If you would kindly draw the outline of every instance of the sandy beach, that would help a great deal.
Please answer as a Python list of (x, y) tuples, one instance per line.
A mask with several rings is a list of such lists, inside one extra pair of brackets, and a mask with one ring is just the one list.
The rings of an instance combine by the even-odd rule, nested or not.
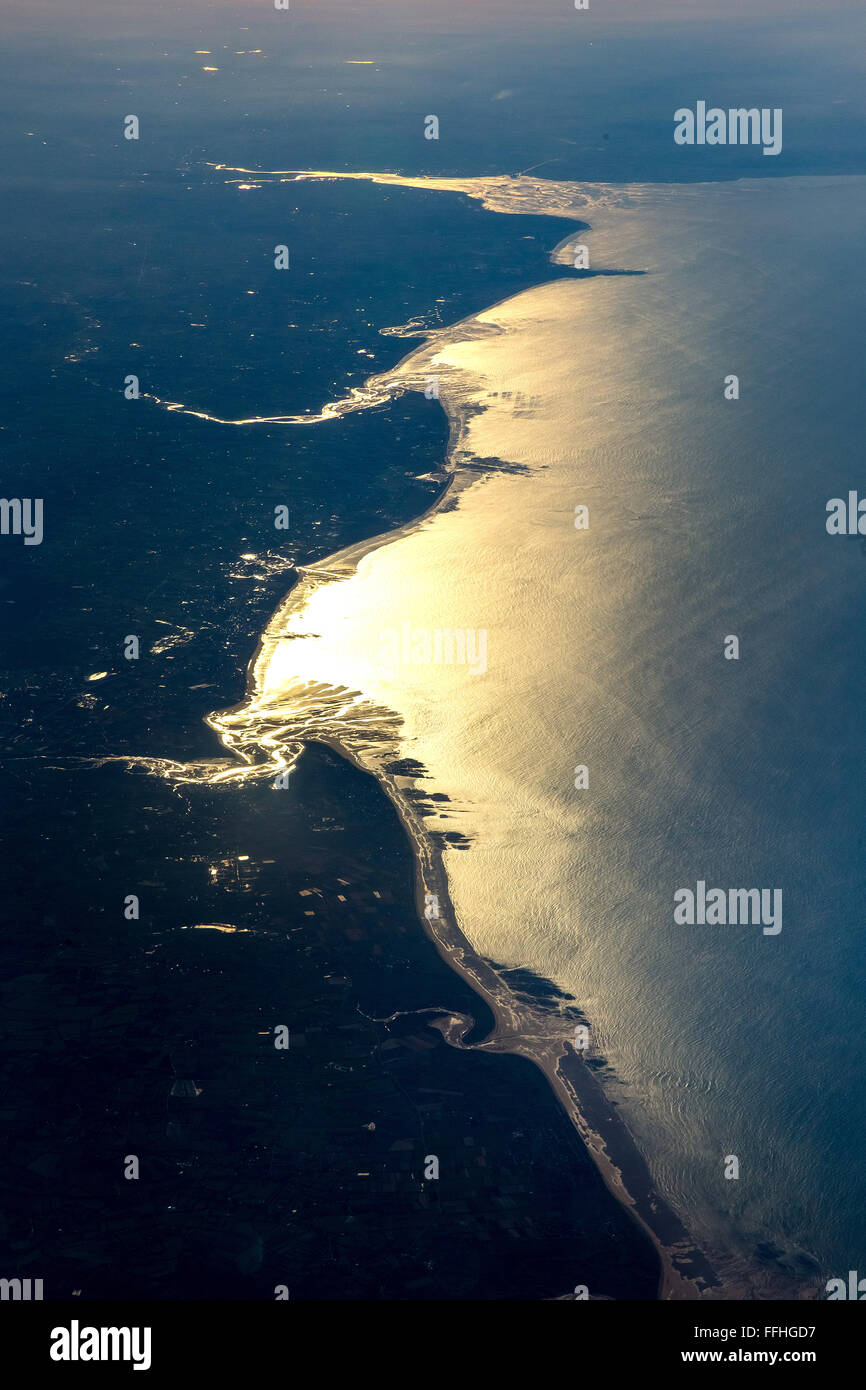
[[(663, 916), (665, 789), (687, 824), (705, 797), (703, 763), (732, 727), (718, 700), (718, 675), (706, 628), (729, 622), (731, 574), (747, 593), (759, 578), (729, 556), (747, 525), (758, 529), (751, 564), (756, 569), (774, 493), (769, 471), (751, 477), (755, 411), (726, 412), (719, 361), (714, 338), (739, 342), (738, 354), (761, 353), (761, 332), (743, 337), (748, 315), (774, 334), (779, 298), (742, 278), (731, 242), (775, 244), (793, 209), (814, 207), (816, 187), (858, 212), (863, 190), (858, 180), (779, 180), (763, 185), (593, 187), (524, 179), (428, 181), (438, 192), (470, 196), (495, 212), (548, 215), (578, 224), (548, 249), (552, 264), (568, 267), (578, 244), (589, 246), (591, 271), (539, 285), (444, 328), (387, 324), (382, 333), (423, 339), (397, 366), (308, 414), (254, 418), (258, 425), (293, 430), (374, 408), (407, 392), (421, 393), (448, 417), (449, 437), (437, 500), (412, 522), (307, 565), (261, 637), (242, 704), (207, 719), (232, 759), (218, 769), (189, 766), (183, 776), (270, 778), (291, 769), (307, 743), (325, 742), (378, 778), (402, 816), (418, 855), (420, 906), (429, 892), (451, 907), (429, 930), (495, 1009), (498, 1030), (481, 1046), (521, 1052), (545, 1070), (615, 1193), (654, 1238), (666, 1268), (664, 1296), (748, 1290), (751, 1297), (813, 1296), (815, 1260), (809, 1233), (785, 1250), (762, 1240), (758, 1206), (729, 1241), (731, 1191), (718, 1187), (719, 1159), (744, 1125), (742, 1139), (774, 1154), (782, 1121), (763, 1105), (759, 1052), (733, 1062), (728, 1037), (707, 1034), (703, 998), (671, 990), (686, 951), (693, 971), (704, 943), (682, 941)], [(396, 669), (381, 654), (384, 632), (416, 631), (427, 639), (445, 627), (486, 637), (485, 673), (414, 656)], [(773, 617), (781, 599), (766, 593), (752, 679), (769, 685), (787, 654)], [(790, 603), (818, 581), (814, 563), (791, 563), (801, 532), (782, 532), (776, 582)], [(518, 970), (565, 987), (559, 1001), (538, 1010), (512, 987)], [(593, 1034), (592, 1066), (570, 1050), (569, 996), (587, 1014)], [(750, 804), (736, 797), (726, 815), (739, 818), (736, 848), (747, 854), (762, 834)], [(573, 797), (570, 770), (588, 752), (603, 781), (593, 797)], [(773, 971), (772, 959), (736, 956), (738, 972)], [(700, 854), (716, 844), (715, 812), (707, 805), (705, 839)], [(579, 502), (594, 519), (580, 540), (573, 517)], [(415, 189), (422, 181), (394, 176), (353, 176)], [(729, 969), (727, 938), (716, 940), (717, 970)], [(162, 401), (163, 409), (203, 417), (194, 404)], [(291, 185), (297, 174), (270, 170), (258, 178)], [(697, 1234), (690, 1236), (675, 1211), (695, 1211)], [(691, 416), (696, 398), (707, 419), (695, 437)], [(773, 1200), (784, 1203), (789, 1183), (777, 1175)], [(804, 215), (797, 233), (807, 244), (813, 225)], [(682, 317), (689, 294), (700, 311)]]

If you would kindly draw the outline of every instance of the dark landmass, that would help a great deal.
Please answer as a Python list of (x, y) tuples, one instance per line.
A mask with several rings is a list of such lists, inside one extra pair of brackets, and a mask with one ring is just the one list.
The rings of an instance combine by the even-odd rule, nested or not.
[[(37, 799), (47, 827), (43, 842), (22, 845), (7, 888), (6, 908), (16, 932), (3, 935), (3, 1129), (13, 1140), (2, 1167), (3, 1261), (10, 1274), (43, 1278), (50, 1298), (271, 1298), (281, 1283), (298, 1299), (555, 1299), (584, 1283), (593, 1297), (654, 1299), (660, 1274), (656, 1253), (605, 1186), (544, 1076), (525, 1058), (452, 1049), (430, 1023), (442, 1013), (467, 1013), (488, 1029), (493, 1021), (481, 1000), (441, 959), (416, 919), (412, 857), (396, 815), (371, 780), (319, 747), (306, 752), (289, 788), (181, 788), (113, 768), (45, 778)], [(124, 920), (124, 897), (141, 895), (141, 920)], [(36, 792), (18, 784), (15, 801), (24, 817)], [(274, 1047), (274, 1028), (290, 1028), (289, 1050)], [(123, 1178), (128, 1155), (139, 1157), (140, 1178)], [(423, 1178), (429, 1155), (439, 1158), (439, 1180)], [(234, 926), (235, 932), (194, 929), (197, 923)]]
[[(295, 250), (319, 253), (339, 215), (353, 245), (366, 245), (364, 268), (294, 282), (282, 303), (246, 293), (287, 195), (240, 207), (221, 185), (204, 184), (188, 198), (166, 178), (120, 188), (90, 180), (80, 191), (43, 184), (14, 216), (0, 289), (16, 335), (6, 346), (16, 369), (3, 403), (8, 478), (28, 480), (6, 490), (47, 499), (44, 545), (5, 549), (0, 732), (8, 773), (1, 820), (8, 873), (0, 920), (2, 987), (1, 1113), (7, 1148), (0, 1176), (0, 1274), (44, 1279), (46, 1298), (271, 1298), (280, 1284), (295, 1298), (560, 1298), (581, 1283), (596, 1297), (655, 1298), (661, 1273), (654, 1248), (611, 1195), (544, 1076), (528, 1059), (449, 1047), (434, 1021), (453, 1014), (470, 1017), (477, 1037), (493, 1024), (486, 1005), (441, 959), (416, 915), (411, 849), (395, 812), (373, 781), (320, 747), (306, 752), (288, 787), (179, 785), (99, 757), (212, 758), (220, 752), (202, 716), (239, 700), (257, 637), (299, 566), (408, 520), (436, 497), (448, 430), (439, 406), (416, 395), (311, 430), (218, 426), (122, 399), (123, 376), (133, 370), (155, 394), (228, 416), (312, 409), (402, 357), (406, 344), (378, 333), (439, 305), (447, 323), (561, 271), (546, 264), (562, 223), (490, 215), (473, 204), (405, 190), (382, 206), (382, 189), (307, 185), (292, 192)], [(397, 268), (381, 258), (383, 223), (408, 208)], [(62, 273), (49, 246), (52, 225), (64, 226)], [(275, 504), (291, 507), (290, 532), (273, 531)], [(127, 633), (140, 635), (141, 660), (122, 659)], [(123, 917), (128, 894), (141, 898), (140, 920)], [(273, 1029), (290, 1028), (289, 1051), (274, 1049)], [(440, 1179), (424, 1180), (426, 1156), (439, 1158)], [(123, 1178), (128, 1155), (139, 1158), (140, 1178)], [(189, 323), (211, 324), (199, 344)]]

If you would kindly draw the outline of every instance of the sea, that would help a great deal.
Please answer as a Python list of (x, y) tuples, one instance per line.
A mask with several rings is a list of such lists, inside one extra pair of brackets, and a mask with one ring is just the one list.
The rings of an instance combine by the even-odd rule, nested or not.
[[(437, 1008), (496, 1029), (434, 924), (450, 922), (504, 990), (546, 998), (546, 1027), (586, 1058), (661, 1194), (709, 1256), (720, 1291), (818, 1297), (825, 1281), (862, 1265), (865, 1240), (866, 1048), (862, 1042), (864, 540), (828, 532), (828, 503), (859, 490), (866, 229), (859, 10), (613, 5), (607, 17), (494, 3), (440, 13), (384, 3), (365, 22), (338, 3), (265, 16), (231, 5), (77, 7), (64, 49), (39, 7), (9, 7), (3, 181), (10, 211), (3, 245), (5, 494), (44, 498), (44, 543), (3, 536), (3, 740), (9, 778), (5, 928), (11, 1019), (12, 1145), (25, 1146), (8, 1211), (14, 1253), (100, 1292), (143, 1216), (87, 1185), (84, 1154), (103, 1189), (112, 1164), (158, 1135), (164, 1247), (128, 1290), (176, 1297), (200, 1288), (200, 1253), (217, 1239), (239, 1297), (291, 1258), (285, 1226), (315, 1182), (295, 1166), (296, 1206), (231, 1212), (233, 1142), (255, 1178), (278, 1126), (275, 1098), (255, 1093), (259, 1130), (245, 1129), (245, 1078), (229, 1073), (248, 1042), (219, 1042), (239, 1027), (234, 971), (283, 979), (290, 1017), (256, 1017), (257, 1032), (291, 1020), (336, 989), (346, 1006), (301, 1035)], [(784, 107), (785, 147), (778, 159), (755, 149), (679, 149), (672, 140), (673, 110), (706, 95), (720, 104)], [(530, 1067), (495, 1073), (521, 1124), (546, 1138), (532, 1157), (553, 1227), (559, 1185), (578, 1162), (571, 1125)], [(310, 1296), (353, 1297), (357, 1257), (340, 1254), (319, 1189), (294, 1275)], [(550, 1272), (493, 1288), (491, 1270), (448, 1268), (450, 1296), (561, 1296), (583, 1273), (549, 1237)], [(710, 923), (677, 919), (677, 893), (778, 889), (782, 910), (767, 922)], [(352, 925), (352, 967), (312, 937), (373, 867), (363, 892), (389, 897)], [(647, 1250), (605, 1273), (611, 1296), (652, 1296)], [(339, 1049), (304, 1074), (309, 1103), (359, 1061)], [(177, 1195), (204, 1174), (210, 1142), (223, 1154), (213, 1195)], [(76, 1201), (84, 1203), (72, 1244), (61, 1233), (70, 1152)], [(405, 932), (439, 941), (412, 985)], [(296, 1113), (272, 1144), (296, 1154), (311, 1138)], [(505, 1067), (477, 1038), (451, 1052), (466, 1064)], [(405, 1287), (405, 1269), (366, 1275), (366, 1296)], [(448, 1257), (424, 1247), (417, 1296), (443, 1296), (426, 1267)], [(279, 954), (291, 933), (299, 970), (323, 962), (315, 985)], [(246, 1040), (261, 977), (245, 983)], [(180, 1256), (174, 1216), (198, 1232)], [(599, 1180), (593, 1211), (618, 1218)], [(424, 141), (428, 112), (439, 112), (439, 141)]]

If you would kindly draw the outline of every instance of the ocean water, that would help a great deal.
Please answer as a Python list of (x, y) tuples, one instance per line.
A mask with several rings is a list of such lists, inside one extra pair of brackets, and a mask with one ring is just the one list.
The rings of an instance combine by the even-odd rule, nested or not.
[[(243, 698), (246, 666), (271, 613), (302, 567), (418, 515), (441, 492), (449, 422), (420, 392), (311, 427), (221, 426), (208, 417), (316, 416), (321, 403), (397, 363), (421, 325), (439, 326), (546, 277), (546, 250), (568, 225), (550, 216), (494, 217), (477, 201), (364, 184), (296, 183), (288, 218), (281, 185), (245, 191), (206, 166), (116, 185), (114, 169), (90, 179), (43, 179), (15, 209), (2, 285), (9, 330), (4, 406), (7, 491), (46, 499), (43, 544), (4, 536), (1, 733), (7, 758), (1, 832), (7, 867), (2, 914), (2, 1087), (15, 1152), (0, 1184), (0, 1257), (3, 1269), (45, 1279), (46, 1297), (268, 1298), (282, 1281), (303, 1298), (557, 1298), (586, 1274), (607, 1297), (654, 1298), (659, 1280), (655, 1252), (612, 1199), (545, 1079), (525, 1060), (450, 1049), (430, 1020), (451, 1012), (490, 1026), (484, 1003), (437, 957), (414, 912), (411, 847), (378, 787), (328, 751), (309, 753), (287, 792), (233, 781), (205, 714)], [(433, 1143), (448, 1176), (441, 1202), (417, 1202), (418, 1165)], [(273, 295), (273, 226), (289, 227), (295, 276)], [(134, 1212), (115, 1156), (146, 1152), (149, 1176)], [(272, 1018), (286, 1019), (293, 1043), (276, 1074), (266, 1032)], [(139, 371), (144, 394), (128, 403), (120, 389), (126, 370)], [(441, 235), (419, 259), (416, 239), (435, 220)], [(196, 416), (159, 407), (156, 397), (195, 403)], [(124, 634), (140, 636), (140, 661), (123, 659)], [(274, 505), (289, 504), (290, 530), (274, 530)], [(128, 893), (140, 897), (139, 919), (122, 916)]]
[[(298, 1), (287, 15), (223, 0), (146, 6), (87, 0), (57, 19), (45, 0), (8, 3), (2, 89), (5, 492), (46, 497), (46, 543), (35, 548), (5, 537), (2, 732), (9, 755), (3, 941), (11, 1038), (4, 1083), (17, 1155), (3, 1190), (4, 1238), (52, 1288), (255, 1297), (278, 1277), (316, 1296), (398, 1296), (416, 1276), (425, 1297), (556, 1296), (571, 1280), (575, 1230), (614, 1297), (651, 1296), (656, 1273), (641, 1240), (631, 1248), (560, 1115), (525, 1063), (442, 1047), (415, 1079), (462, 1093), (440, 1133), (459, 1146), (475, 1115), (489, 1118), (490, 1182), (517, 1182), (529, 1236), (517, 1254), (505, 1222), (476, 1267), (474, 1235), (428, 1264), (396, 1228), (363, 1266), (392, 1199), (352, 1189), (356, 1226), (333, 1247), (323, 1152), (355, 1171), (360, 1126), (380, 1103), (381, 1175), (395, 1177), (385, 1135), (406, 1133), (402, 1099), (354, 1067), (358, 1001), (370, 1015), (363, 1046), (379, 1046), (377, 1017), (402, 1009), (472, 1009), (472, 994), (416, 941), (406, 847), (380, 795), (341, 760), (306, 746), (323, 738), (375, 773), (405, 814), (426, 876), (432, 847), (444, 853), (450, 896), (465, 936), (510, 982), (544, 978), (584, 1010), (599, 1071), (665, 1193), (726, 1275), (728, 1289), (822, 1291), (825, 1278), (863, 1265), (866, 1130), (862, 1039), (862, 542), (825, 534), (825, 501), (858, 486), (861, 452), (864, 192), (863, 169), (862, 4), (623, 0), (578, 16), (567, 4)], [(785, 154), (675, 147), (672, 111), (699, 98), (785, 108)], [(783, 889), (784, 928), (677, 926), (672, 894), (696, 883)], [(286, 1004), (321, 1045), (315, 1065), (271, 1091), (244, 1021)], [(111, 1164), (134, 1131), (159, 1159), (161, 1178), (131, 1217)], [(477, 669), (426, 661), (424, 638), (454, 628), (472, 632)], [(388, 182), (293, 182), (280, 168), (387, 172)], [(167, 1097), (178, 1068), (206, 1082), (204, 1116)], [(600, 276), (575, 275), (567, 250), (546, 259), (571, 221)], [(442, 488), (449, 430), (454, 482), (446, 505), (372, 547), (368, 539), (429, 509)], [(117, 903), (141, 880), (150, 899), (143, 922), (117, 929)], [(183, 1191), (186, 1166), (215, 1163), (206, 1211)], [(480, 1170), (466, 1171), (458, 1197), (490, 1214)], [(275, 290), (272, 245), (291, 244), (293, 275)], [(134, 669), (120, 654), (126, 632), (140, 633), (145, 658)], [(265, 1285), (250, 1283), (249, 1250), (265, 1248)], [(566, 1015), (546, 1019), (544, 1042), (572, 1036)], [(122, 140), (124, 112), (142, 116), (142, 142)], [(139, 371), (144, 399), (125, 403), (120, 384)], [(273, 507), (286, 502), (292, 528), (274, 540)], [(283, 765), (295, 767), (283, 798), (266, 784)], [(440, 114), (441, 140), (423, 140), (424, 112)], [(249, 1086), (262, 1086), (255, 1130), (248, 1128)], [(728, 633), (741, 638), (739, 663), (721, 657)], [(723, 400), (722, 381), (740, 375), (740, 401)], [(427, 329), (435, 334), (400, 367), (393, 364)], [(727, 1154), (740, 1158), (739, 1180), (722, 1177)]]
[[(863, 778), (862, 720), (864, 555), (859, 539), (827, 535), (825, 502), (857, 487), (864, 366), (858, 347), (866, 291), (861, 264), (866, 182), (856, 178), (583, 191), (579, 212), (593, 227), (570, 237), (589, 246), (594, 269), (640, 272), (540, 284), (425, 345), (374, 390), (419, 388), (434, 375), (452, 425), (457, 497), (401, 536), (315, 566), (268, 626), (245, 706), (215, 721), (225, 740), (252, 758), (292, 756), (305, 738), (335, 739), (379, 773), (395, 753), (423, 764), (425, 795), (439, 794), (427, 830), (455, 837), (443, 856), (460, 928), (480, 954), (511, 969), (529, 968), (573, 994), (590, 1021), (593, 1053), (661, 1188), (733, 1283), (765, 1269), (814, 1292), (821, 1278), (858, 1265), (863, 1246), (866, 1051), (861, 1042)], [(684, 926), (674, 923), (674, 892), (702, 880), (709, 886), (781, 888), (783, 930), (770, 936), (758, 925)], [(476, 661), (435, 662), (434, 632), (469, 632)], [(563, 190), (537, 184), (537, 209), (562, 204)], [(724, 378), (737, 373), (740, 400), (724, 399)], [(728, 635), (739, 637), (739, 661), (723, 657)], [(575, 506), (589, 507), (589, 529), (575, 529)], [(574, 788), (576, 765), (588, 766), (589, 788)], [(739, 1179), (724, 1178), (726, 1156), (739, 1158)]]

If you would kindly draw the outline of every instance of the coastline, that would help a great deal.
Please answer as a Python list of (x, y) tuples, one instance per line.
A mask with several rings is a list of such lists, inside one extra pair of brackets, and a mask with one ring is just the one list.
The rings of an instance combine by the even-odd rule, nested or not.
[[(574, 1020), (552, 1019), (517, 996), (463, 935), (451, 898), (442, 853), (413, 803), (419, 791), (419, 776), (389, 771), (387, 759), (321, 728), (304, 735), (294, 730), (289, 740), (297, 749), (288, 760), (278, 741), (285, 733), (285, 710), (276, 718), (281, 730), (260, 739), (249, 734), (269, 722), (265, 707), (250, 712), (270, 648), (292, 613), (303, 609), (313, 588), (350, 577), (364, 557), (418, 531), (433, 516), (452, 505), (461, 492), (477, 483), (482, 475), (461, 468), (460, 455), (467, 423), (477, 407), (444, 391), (449, 428), (444, 487), (428, 508), (404, 525), (341, 550), (302, 570), (266, 629), (249, 664), (247, 699), (229, 709), (213, 713), (206, 721), (226, 746), (247, 765), (244, 769), (217, 773), (216, 778), (272, 776), (291, 768), (305, 745), (322, 743), (379, 783), (395, 808), (414, 853), (417, 915), (424, 931), (442, 957), (489, 1006), (496, 1022), (493, 1032), (479, 1043), (465, 1043), (468, 1020), (455, 1017), (434, 1024), (452, 1047), (514, 1053), (530, 1060), (544, 1075), (588, 1151), (609, 1192), (650, 1240), (660, 1261), (659, 1299), (698, 1299), (711, 1292), (723, 1296), (720, 1276), (654, 1185), (647, 1164), (599, 1079), (568, 1043)], [(503, 329), (472, 316), (442, 330), (433, 330), (385, 376), (390, 386), (384, 397), (423, 387), (426, 360), (447, 343), (500, 334)], [(442, 911), (436, 923), (425, 918), (425, 894), (436, 893)], [(382, 378), (370, 382), (370, 399), (383, 400)], [(251, 741), (267, 754), (265, 768), (249, 752)], [(364, 409), (366, 392), (354, 394), (349, 409)], [(566, 238), (553, 249), (557, 252), (572, 238)], [(340, 410), (341, 401), (322, 411)]]
[[(476, 953), (459, 927), (449, 891), (448, 879), (440, 851), (430, 841), (422, 821), (396, 781), (369, 767), (337, 738), (319, 738), (321, 742), (381, 783), (394, 805), (412, 847), (416, 868), (416, 902), (420, 924), (444, 960), (468, 982), (490, 1008), (496, 1021), (494, 1031), (480, 1043), (466, 1044), (467, 1021), (456, 1017), (432, 1023), (453, 1047), (513, 1053), (529, 1059), (541, 1070), (591, 1156), (609, 1192), (651, 1240), (660, 1261), (659, 1299), (698, 1299), (710, 1290), (722, 1288), (719, 1276), (668, 1203), (654, 1187), (647, 1164), (599, 1082), (566, 1040), (566, 1029), (552, 1029), (540, 1012), (533, 1016), (484, 959)], [(425, 896), (434, 891), (444, 912), (435, 927), (425, 916)]]
[[(471, 414), (485, 412), (485, 404), (474, 398), (465, 364), (454, 370), (435, 361), (438, 353), (447, 346), (508, 331), (489, 319), (499, 304), (511, 304), (511, 296), (446, 328), (419, 332), (424, 341), (392, 367), (300, 424), (362, 409), (422, 387), (431, 372), (439, 372), (443, 386), (441, 399), (449, 424), (445, 486), (431, 504), (410, 522), (342, 549), (298, 571), (299, 579), (262, 635), (248, 670), (247, 700), (206, 720), (243, 767), (227, 762), (213, 780), (267, 776), (292, 766), (305, 745), (321, 741), (380, 781), (397, 809), (415, 851), (418, 911), (425, 929), (454, 969), (465, 976), (490, 1004), (497, 1022), (495, 1032), (477, 1047), (521, 1053), (542, 1070), (585, 1142), (610, 1191), (652, 1238), (664, 1265), (661, 1297), (698, 1297), (717, 1286), (721, 1297), (797, 1297), (790, 1285), (761, 1269), (753, 1272), (750, 1260), (731, 1263), (727, 1251), (715, 1252), (725, 1273), (720, 1279), (654, 1188), (646, 1164), (595, 1072), (566, 1047), (567, 1029), (551, 1030), (550, 1019), (528, 1014), (485, 957), (476, 954), (463, 937), (446, 889), (443, 854), (415, 808), (420, 785), (411, 772), (390, 774), (381, 751), (401, 719), (393, 710), (366, 702), (367, 726), (348, 727), (364, 702), (360, 690), (336, 684), (317, 688), (331, 695), (330, 708), (303, 700), (303, 683), (298, 679), (282, 701), (279, 690), (264, 694), (259, 679), (278, 643), (307, 634), (287, 629), (318, 587), (351, 577), (364, 558), (418, 531), (427, 521), (455, 504), (459, 492), (487, 474), (523, 467), (503, 460), (495, 445), (482, 457), (463, 447)], [(423, 893), (438, 883), (454, 921), (434, 927), (423, 918)], [(607, 219), (605, 245), (621, 261), (624, 240)], [(462, 1047), (465, 1031), (456, 1020), (447, 1040)], [(549, 253), (561, 263), (572, 237), (565, 237)], [(392, 182), (413, 185), (428, 182), (390, 177)], [(531, 211), (524, 202), (520, 208), (494, 207), (499, 211)], [(282, 416), (261, 423), (295, 423)], [(632, 207), (635, 200), (628, 198), (617, 207)], [(599, 230), (582, 223), (580, 233)], [(551, 207), (533, 209), (550, 215)]]
[[(866, 1296), (866, 1035), (862, 1031), (862, 860), (866, 770), (862, 717), (865, 536), (858, 538), (866, 208), (862, 0), (800, 8), (775, 0), (658, 0), (535, 12), (511, 0), (436, 8), (404, 3), (159, 8), (82, 6), (58, 43), (39, 1), (15, 10), (7, 61), (7, 255), (7, 471), (6, 534), (3, 729), (7, 752), (3, 1109), (11, 1142), (0, 1203), (2, 1297), (81, 1307), (91, 1323), (153, 1322), (153, 1355), (250, 1367), (311, 1305), (402, 1306), (602, 1301), (628, 1361), (822, 1363), (843, 1350), (814, 1303)], [(676, 910), (702, 884), (729, 904), (725, 913)], [(218, 1339), (187, 1334), (210, 1303), (225, 1317)], [(705, 113), (729, 99), (715, 133)]]

